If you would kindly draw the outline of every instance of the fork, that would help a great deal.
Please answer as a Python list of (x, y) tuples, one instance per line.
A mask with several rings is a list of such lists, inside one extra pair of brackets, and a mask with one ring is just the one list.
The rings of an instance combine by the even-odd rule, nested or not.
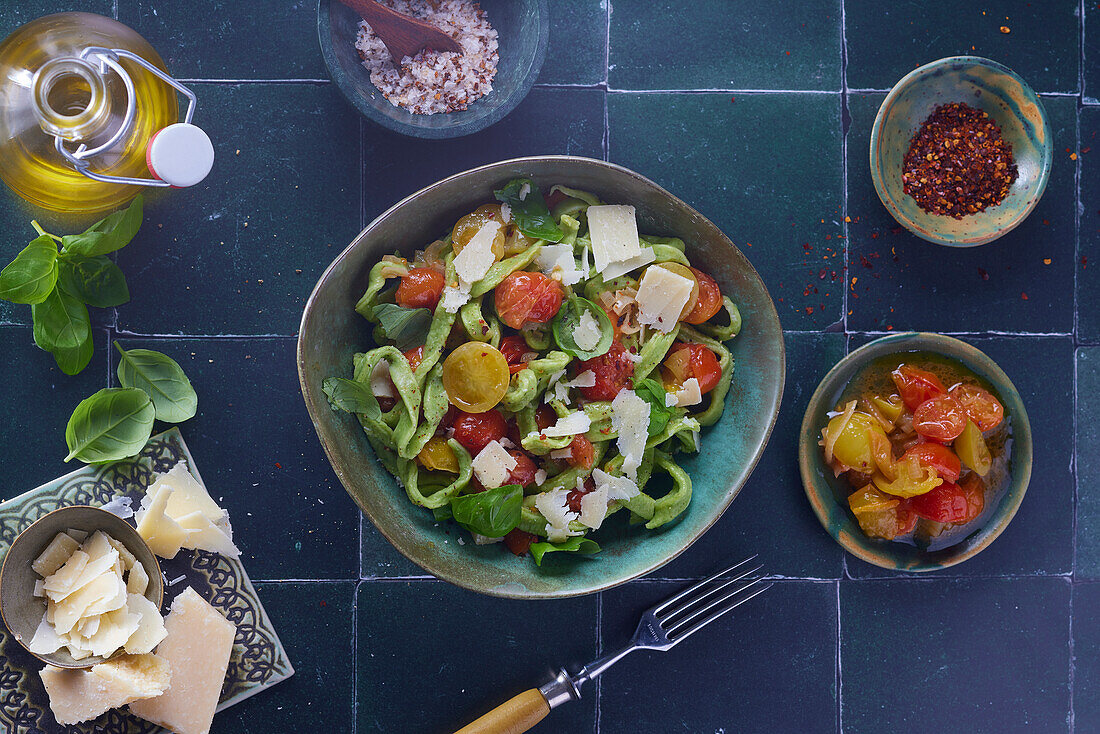
[[(763, 578), (744, 580), (762, 569), (762, 565), (748, 567), (757, 556), (752, 556), (699, 582), (644, 612), (630, 642), (620, 650), (600, 658), (571, 675), (563, 667), (554, 679), (538, 688), (533, 688), (519, 694), (460, 730), (455, 734), (520, 734), (527, 731), (547, 716), (550, 710), (566, 702), (579, 700), (581, 685), (592, 680), (634, 650), (645, 649), (664, 652), (672, 648), (705, 626), (766, 590), (773, 584), (757, 585)], [(733, 572), (732, 578), (722, 578)]]

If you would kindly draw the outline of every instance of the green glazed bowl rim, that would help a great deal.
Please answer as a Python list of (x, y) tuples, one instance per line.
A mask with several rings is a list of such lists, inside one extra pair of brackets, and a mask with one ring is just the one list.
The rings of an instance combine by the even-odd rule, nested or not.
[[(1020, 507), (1030, 481), (1033, 457), (1032, 435), (1029, 420), (1020, 395), (1008, 377), (992, 359), (971, 344), (946, 335), (926, 332), (901, 332), (876, 339), (850, 353), (836, 364), (822, 379), (809, 401), (800, 430), (799, 445), (799, 467), (804, 491), (821, 525), (846, 551), (866, 562), (891, 570), (925, 572), (943, 569), (965, 561), (989, 546), (1006, 528)], [(835, 398), (867, 362), (882, 356), (913, 351), (932, 352), (963, 365), (991, 383), (1012, 421), (1013, 447), (1010, 482), (995, 511), (982, 526), (953, 546), (927, 553), (906, 544), (870, 538), (862, 533), (845, 504), (835, 496), (817, 441), (821, 426), (820, 416), (833, 407), (824, 402)], [(838, 510), (845, 521), (837, 523)]]
[(443, 127), (427, 127), (394, 119), (380, 113), (359, 94), (354, 91), (348, 81), (347, 74), (336, 57), (332, 44), (330, 7), (335, 0), (318, 0), (317, 23), (318, 38), (323, 58), (330, 77), (342, 96), (364, 116), (380, 126), (403, 135), (434, 140), (457, 138), (480, 132), (500, 121), (509, 114), (526, 98), (540, 73), (545, 60), (549, 37), (549, 0), (533, 0), (538, 8), (539, 34), (534, 53), (530, 60), (527, 72), (510, 94), (504, 103), (487, 115)]
[[(737, 479), (730, 480), (723, 494), (716, 502), (707, 521), (671, 553), (666, 553), (628, 573), (568, 589), (543, 592), (516, 589), (511, 585), (487, 587), (451, 573), (435, 562), (434, 555), (415, 556), (379, 522), (368, 508), (360, 504), (335, 453), (314, 414), (315, 410), (331, 410), (325, 397), (318, 388), (310, 383), (306, 373), (305, 336), (311, 311), (330, 276), (368, 234), (393, 213), (434, 189), (475, 173), (540, 162), (561, 163), (581, 163), (613, 170), (643, 183), (678, 207), (684, 207), (692, 216), (713, 226), (725, 247), (741, 252), (720, 229), (692, 207), (653, 181), (632, 170), (607, 161), (579, 156), (559, 155), (539, 155), (497, 161), (454, 174), (433, 183), (398, 201), (372, 220), (328, 266), (319, 278), (305, 305), (297, 342), (296, 357), (300, 388), (316, 432), (329, 463), (337, 477), (362, 514), (369, 520), (395, 549), (412, 562), (437, 578), (469, 590), (497, 597), (520, 599), (556, 599), (581, 596), (609, 589), (646, 575), (677, 558), (709, 530), (728, 509), (757, 465), (771, 437), (779, 412), (785, 387), (786, 353), (779, 317), (769, 291), (755, 268), (742, 253), (746, 275), (756, 280), (765, 297), (760, 319), (775, 328), (780, 377), (775, 384), (774, 400), (760, 411), (763, 430), (757, 443)], [(370, 460), (376, 461), (372, 450), (368, 447)]]
[[(879, 199), (895, 220), (915, 235), (927, 241), (950, 247), (972, 247), (986, 244), (1005, 235), (1025, 220), (1041, 199), (1048, 182), (1053, 160), (1053, 143), (1047, 115), (1039, 97), (1025, 80), (1010, 68), (996, 61), (980, 56), (963, 55), (942, 58), (920, 66), (907, 74), (893, 86), (879, 107), (871, 132), (869, 146), (869, 164), (871, 176)], [(876, 154), (883, 126), (895, 102), (909, 87), (921, 82), (924, 77), (943, 66), (962, 65), (986, 67), (1011, 78), (1018, 83), (1028, 101), (1034, 103), (1039, 113), (1045, 143), (1042, 150), (1041, 167), (1035, 194), (1026, 206), (1017, 211), (1011, 222), (989, 235), (971, 238), (950, 236), (922, 228), (905, 216), (897, 206), (886, 188)]]

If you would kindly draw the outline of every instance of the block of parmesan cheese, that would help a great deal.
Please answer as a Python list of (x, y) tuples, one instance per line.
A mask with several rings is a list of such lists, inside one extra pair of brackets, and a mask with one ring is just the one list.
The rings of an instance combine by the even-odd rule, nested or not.
[(175, 599), (165, 623), (168, 634), (158, 647), (157, 656), (166, 659), (172, 671), (171, 688), (160, 696), (132, 703), (129, 708), (135, 715), (179, 734), (208, 734), (217, 705), (231, 654), (236, 631), (236, 627), (189, 587)]
[(168, 689), (170, 682), (170, 672), (168, 663), (152, 654), (140, 655), (123, 655), (85, 670), (64, 669), (48, 666), (39, 673), (49, 697), (51, 710), (59, 723), (69, 725), (90, 720), (110, 710), (144, 698), (158, 696)]

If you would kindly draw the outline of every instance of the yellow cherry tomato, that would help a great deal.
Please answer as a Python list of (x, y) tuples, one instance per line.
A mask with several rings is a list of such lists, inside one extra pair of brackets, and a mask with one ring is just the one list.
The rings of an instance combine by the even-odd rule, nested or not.
[(920, 464), (916, 455), (910, 455), (899, 460), (895, 465), (896, 478), (891, 481), (884, 476), (876, 473), (873, 477), (873, 482), (876, 488), (885, 493), (900, 497), (912, 497), (924, 494), (942, 484), (944, 480), (940, 478), (934, 468)]
[(482, 413), (496, 406), (504, 396), (508, 388), (510, 376), (508, 363), (500, 351), (488, 344), (477, 342), (466, 342), (450, 353), (443, 364), (442, 380), (450, 403), (461, 410), (470, 413)]
[(674, 274), (688, 279), (692, 281), (692, 289), (687, 303), (681, 313), (678, 319), (683, 320), (693, 310), (698, 302), (700, 288), (698, 279), (691, 269), (677, 262), (665, 262), (656, 264), (650, 267), (655, 267), (662, 268)]
[(458, 459), (444, 437), (434, 436), (428, 440), (418, 456), (419, 461), (426, 469), (444, 471), (457, 474), (459, 470)]
[(867, 414), (855, 411), (845, 422), (844, 415), (835, 416), (830, 422), (825, 430), (829, 436), (837, 435), (832, 451), (834, 456), (842, 464), (867, 474), (873, 469), (874, 455), (869, 432), (876, 435), (881, 434), (884, 439), (885, 434), (880, 426)]
[(504, 258), (506, 247), (506, 227), (502, 221), (501, 208), (499, 204), (486, 204), (458, 220), (452, 231), (452, 246), (456, 256), (465, 247), (474, 236), (486, 223), (493, 221), (500, 223), (501, 227), (494, 238), (491, 248), (496, 260)]
[(981, 431), (973, 421), (968, 421), (966, 428), (954, 442), (953, 447), (960, 460), (980, 477), (985, 477), (990, 470), (992, 461), (990, 452)]

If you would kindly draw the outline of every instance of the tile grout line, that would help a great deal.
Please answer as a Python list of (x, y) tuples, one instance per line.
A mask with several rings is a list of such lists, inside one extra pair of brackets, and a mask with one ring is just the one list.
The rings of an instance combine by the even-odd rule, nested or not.
[(850, 249), (852, 244), (850, 222), (849, 205), (848, 137), (851, 127), (851, 118), (848, 106), (847, 77), (848, 55), (846, 33), (846, 16), (845, 1), (840, 0), (841, 63), (841, 89), (840, 93), (841, 115), (842, 196), (842, 227), (845, 239), (843, 251), (842, 307), (841, 322), (843, 333), (848, 334), (849, 290), (848, 283), (850, 275), (849, 265)]
[(1074, 636), (1074, 607), (1075, 587), (1071, 578), (1069, 591), (1068, 640), (1069, 663), (1068, 678), (1069, 709), (1068, 720), (1069, 734), (1075, 734), (1075, 672), (1076, 666)]
[(842, 705), (843, 687), (842, 665), (841, 654), (841, 604), (840, 589), (841, 580), (836, 580), (836, 659), (835, 672), (836, 698), (837, 702), (836, 709), (836, 718), (837, 734), (843, 734), (843, 709)]
[(608, 92), (610, 72), (610, 46), (611, 26), (612, 4), (611, 0), (603, 0), (606, 4), (606, 14), (604, 68), (603, 93), (603, 120), (604, 126), (602, 143), (603, 160), (610, 161), (610, 134), (609, 111), (609, 96)]
[(353, 647), (351, 658), (353, 663), (352, 674), (353, 687), (352, 696), (352, 734), (357, 734), (358, 722), (359, 691), (358, 686), (358, 619), (359, 613), (358, 606), (360, 585), (364, 582), (360, 581), (355, 584), (353, 592), (354, 596), (352, 602), (352, 643)]
[[(603, 613), (603, 592), (597, 594), (596, 619), (596, 656), (598, 660), (603, 654), (603, 637), (602, 633)], [(596, 677), (595, 684), (596, 688), (595, 699), (595, 724), (594, 728), (595, 734), (600, 734), (602, 694), (602, 675)]]

